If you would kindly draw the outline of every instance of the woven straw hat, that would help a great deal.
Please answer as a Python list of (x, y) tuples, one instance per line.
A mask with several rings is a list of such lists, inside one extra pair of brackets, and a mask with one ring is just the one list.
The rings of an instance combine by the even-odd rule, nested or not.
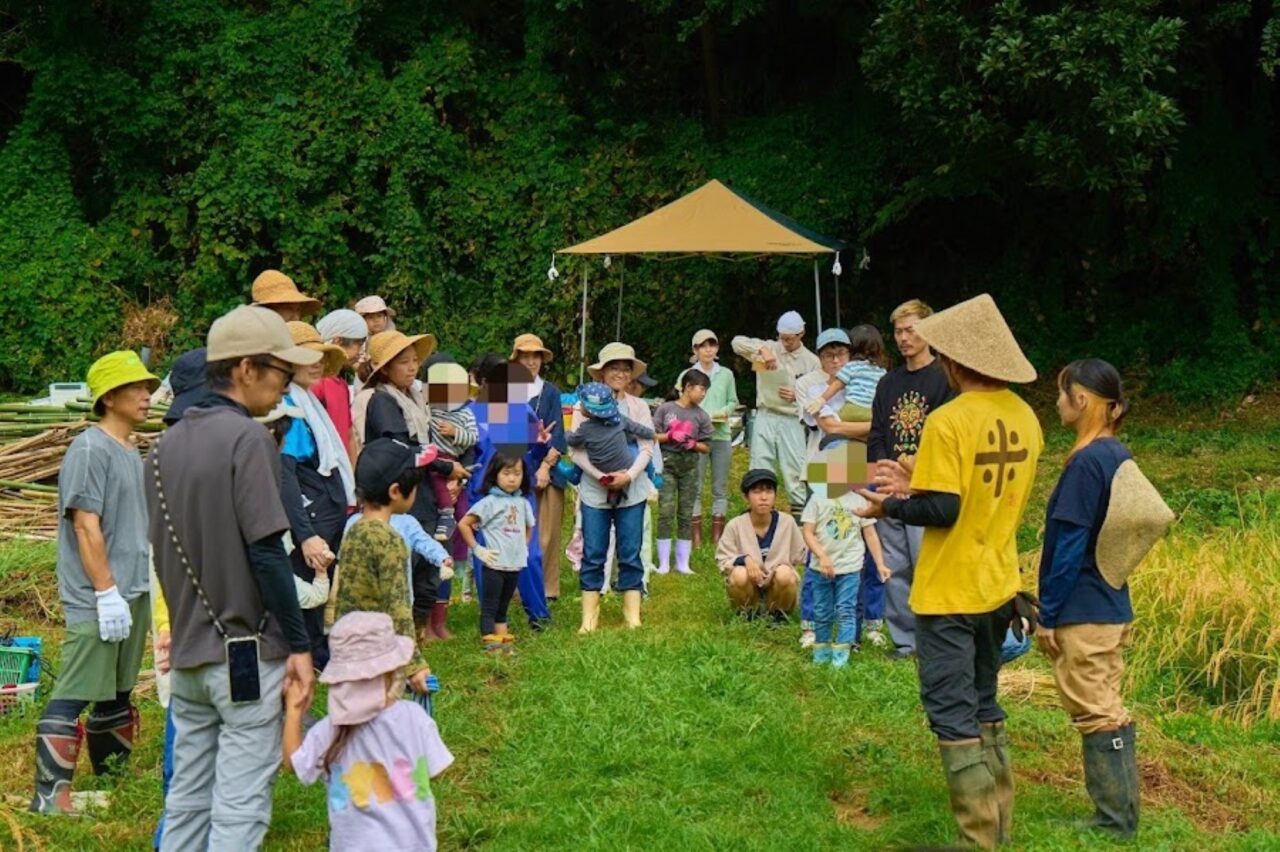
[(287, 324), (294, 343), (304, 348), (319, 352), (323, 354), (324, 376), (330, 376), (337, 375), (347, 363), (346, 353), (336, 345), (325, 343), (318, 330), (308, 323), (299, 321), (294, 321)]
[(544, 363), (551, 363), (554, 358), (553, 353), (545, 347), (540, 337), (531, 333), (520, 334), (515, 340), (509, 360), (514, 361), (520, 352), (537, 352), (543, 355)]
[(1113, 477), (1107, 511), (1096, 545), (1096, 558), (1100, 573), (1108, 584), (1118, 590), (1123, 587), (1129, 576), (1172, 523), (1176, 517), (1133, 460), (1129, 459), (1122, 463)]
[(362, 315), (385, 313), (391, 318), (396, 317), (396, 311), (389, 307), (385, 301), (381, 296), (374, 295), (365, 297), (356, 302), (353, 308), (356, 312)]
[(611, 342), (601, 349), (598, 354), (598, 361), (587, 368), (589, 374), (596, 380), (601, 380), (602, 371), (605, 365), (612, 361), (630, 361), (633, 365), (633, 376), (644, 373), (647, 369), (647, 364), (636, 358), (634, 348), (629, 345), (618, 342)]
[(377, 373), (403, 351), (412, 346), (415, 350), (420, 361), (424, 360), (436, 350), (437, 342), (432, 334), (408, 336), (398, 331), (383, 331), (369, 339), (368, 348), (372, 374)]
[(915, 330), (933, 349), (965, 367), (992, 379), (1015, 383), (1031, 383), (1037, 378), (1035, 368), (1026, 358), (991, 296), (982, 294), (916, 322)]
[(254, 305), (265, 306), (295, 304), (301, 306), (304, 314), (313, 313), (321, 307), (320, 301), (301, 293), (291, 278), (278, 270), (268, 269), (259, 274), (252, 284), (252, 297)]

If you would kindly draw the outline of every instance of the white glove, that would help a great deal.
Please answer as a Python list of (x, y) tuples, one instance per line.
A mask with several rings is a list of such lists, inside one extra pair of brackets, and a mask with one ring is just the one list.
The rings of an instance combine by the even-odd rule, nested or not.
[(101, 640), (108, 642), (120, 642), (128, 637), (132, 623), (131, 611), (128, 604), (122, 597), (115, 585), (104, 591), (96, 592), (98, 617)]
[(443, 581), (447, 581), (453, 579), (455, 575), (454, 563), (452, 559), (446, 558), (442, 563), (440, 567), (440, 579)]
[(498, 560), (498, 553), (491, 548), (483, 546), (479, 546), (474, 549), (474, 555), (485, 565), (491, 568), (495, 568)]

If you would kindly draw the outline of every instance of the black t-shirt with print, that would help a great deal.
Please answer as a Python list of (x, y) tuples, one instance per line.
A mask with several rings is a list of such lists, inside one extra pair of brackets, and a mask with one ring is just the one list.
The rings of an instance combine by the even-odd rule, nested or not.
[(936, 359), (928, 365), (915, 371), (899, 366), (882, 377), (877, 387), (873, 401), (871, 428), (868, 440), (868, 460), (895, 459), (904, 454), (915, 455), (927, 415), (954, 396), (940, 363)]

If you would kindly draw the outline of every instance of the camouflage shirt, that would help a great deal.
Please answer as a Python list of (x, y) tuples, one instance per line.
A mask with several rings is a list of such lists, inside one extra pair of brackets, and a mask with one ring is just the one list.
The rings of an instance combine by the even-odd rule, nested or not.
[[(358, 611), (384, 612), (390, 616), (396, 633), (416, 639), (412, 611), (409, 581), (406, 569), (409, 553), (403, 538), (388, 524), (378, 520), (360, 519), (351, 525), (343, 538), (338, 561), (337, 589), (326, 621), (329, 625), (349, 612)], [(405, 669), (409, 674), (427, 666), (420, 649), (416, 647), (414, 657)]]

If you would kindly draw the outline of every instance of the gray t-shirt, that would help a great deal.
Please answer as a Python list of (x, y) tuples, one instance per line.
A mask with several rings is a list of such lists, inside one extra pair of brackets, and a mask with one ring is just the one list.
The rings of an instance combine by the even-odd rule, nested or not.
[[(178, 538), (214, 610), (230, 637), (255, 636), (264, 608), (248, 556), (248, 545), (290, 528), (280, 494), (280, 455), (268, 430), (239, 409), (223, 404), (213, 407), (188, 409), (181, 420), (168, 430), (152, 452), (160, 458), (160, 473), (168, 506)], [(158, 577), (170, 612), (173, 668), (188, 668), (225, 661), (224, 645), (179, 558), (158, 503), (153, 460), (147, 460), (147, 497), (151, 512), (150, 534)], [(278, 618), (269, 618), (260, 643), (260, 657), (265, 660), (282, 659), (289, 653)]]
[(67, 625), (97, 620), (95, 591), (85, 572), (74, 527), (73, 509), (98, 515), (107, 551), (108, 566), (120, 594), (129, 601), (149, 591), (148, 546), (148, 516), (143, 485), (143, 463), (137, 450), (124, 446), (96, 425), (85, 430), (73, 440), (65, 455), (59, 475), (58, 492), (59, 522), (56, 571)]
[(484, 535), (485, 545), (498, 553), (498, 559), (495, 570), (518, 571), (526, 567), (528, 560), (527, 530), (534, 525), (535, 520), (527, 499), (522, 496), (492, 493), (467, 509), (467, 514), (476, 516), (480, 521), (480, 528)]
[[(668, 433), (672, 422), (683, 421), (693, 424), (692, 438), (695, 442), (704, 443), (712, 439), (713, 428), (709, 414), (699, 406), (684, 407), (674, 400), (659, 405), (654, 414), (654, 432), (659, 433)], [(687, 448), (681, 444), (669, 442), (662, 445), (662, 452), (665, 454), (692, 453), (696, 451), (691, 448)]]

